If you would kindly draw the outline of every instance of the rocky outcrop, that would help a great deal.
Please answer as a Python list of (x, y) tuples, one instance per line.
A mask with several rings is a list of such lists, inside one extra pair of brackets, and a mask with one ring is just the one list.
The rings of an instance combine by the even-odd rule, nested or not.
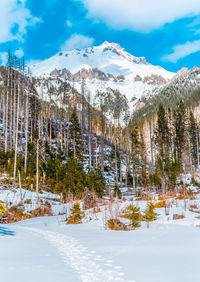
[(58, 71), (56, 68), (50, 73), (50, 76), (55, 77), (59, 77), (60, 75), (59, 69)]
[(65, 68), (64, 68), (61, 73), (61, 77), (67, 80), (71, 80), (69, 81), (73, 80), (73, 76), (70, 71)]
[(93, 69), (82, 69), (78, 72), (73, 75), (73, 77), (75, 81), (79, 81), (83, 79), (88, 79), (92, 80), (93, 79), (97, 79), (105, 81), (109, 80), (108, 79), (108, 78), (105, 73), (96, 68), (91, 68)]
[(151, 85), (162, 85), (166, 84), (167, 81), (162, 76), (158, 75), (151, 74), (153, 75), (144, 77), (143, 82), (146, 83), (150, 84)]
[(142, 78), (138, 75), (136, 75), (134, 79), (135, 82), (142, 81)]

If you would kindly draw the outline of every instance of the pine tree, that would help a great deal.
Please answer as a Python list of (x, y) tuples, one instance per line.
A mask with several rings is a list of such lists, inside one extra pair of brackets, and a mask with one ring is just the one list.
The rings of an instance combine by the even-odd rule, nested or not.
[(198, 166), (199, 162), (199, 129), (196, 122), (193, 114), (191, 110), (190, 115), (189, 132), (190, 136), (191, 152), (192, 159), (195, 166)]
[(70, 217), (65, 220), (67, 220), (67, 224), (76, 224), (81, 223), (81, 220), (84, 214), (82, 210), (81, 212), (80, 205), (79, 203), (75, 203), (72, 208), (71, 211), (71, 215)]
[(88, 177), (88, 186), (91, 191), (95, 191), (98, 196), (101, 197), (102, 197), (104, 192), (105, 186), (105, 179), (100, 169), (98, 168), (94, 170), (91, 169), (89, 172)]
[(170, 142), (170, 131), (166, 113), (164, 107), (160, 104), (157, 116), (158, 117), (157, 124), (155, 131), (155, 141), (156, 147), (161, 159), (163, 160), (167, 158), (169, 158)]
[(186, 111), (184, 103), (181, 101), (176, 111), (174, 111), (174, 119), (175, 137), (174, 145), (175, 151), (175, 159), (179, 162), (181, 163), (182, 162), (182, 158), (183, 152), (186, 147), (187, 142), (186, 137)]
[(133, 188), (137, 187), (136, 186), (136, 176), (138, 172), (138, 168), (141, 167), (144, 162), (144, 155), (145, 147), (142, 138), (139, 128), (137, 124), (132, 124), (130, 128), (130, 133), (131, 151), (132, 170), (133, 182)]
[(155, 208), (153, 203), (151, 202), (150, 201), (145, 211), (144, 218), (147, 222), (153, 221), (156, 220), (157, 216), (157, 213), (155, 212)]
[(118, 197), (116, 198), (121, 199), (121, 191), (118, 185), (118, 183), (115, 183), (114, 190), (114, 197)]
[(74, 159), (76, 159), (80, 162), (83, 161), (83, 146), (81, 130), (79, 124), (78, 115), (77, 117), (76, 109), (74, 108), (71, 115), (69, 123), (69, 149), (68, 147), (69, 156), (71, 156), (73, 154)]
[(81, 164), (76, 161), (72, 155), (69, 159), (66, 167), (65, 184), (65, 191), (62, 191), (66, 194), (67, 193), (72, 193), (75, 197), (80, 198), (82, 198), (83, 194), (84, 188), (88, 186), (88, 177)]

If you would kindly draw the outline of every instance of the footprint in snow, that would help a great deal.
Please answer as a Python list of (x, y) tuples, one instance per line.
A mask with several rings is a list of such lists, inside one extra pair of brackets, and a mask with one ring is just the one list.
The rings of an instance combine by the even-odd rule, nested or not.
[(77, 272), (80, 277), (81, 281), (86, 282), (93, 282), (97, 281), (102, 282), (115, 281), (119, 281), (123, 282), (128, 281), (123, 278), (124, 274), (121, 270), (121, 267), (113, 265), (113, 261), (109, 260), (105, 261), (104, 266), (106, 266), (106, 270), (102, 265), (98, 264), (98, 260), (103, 262), (104, 259), (100, 256), (96, 255), (95, 257), (96, 252), (92, 251), (88, 252), (88, 249), (77, 240), (72, 237), (56, 232), (49, 231), (45, 231), (33, 228), (25, 228), (40, 234), (55, 247), (56, 247), (58, 251), (62, 257), (64, 262), (72, 267)]

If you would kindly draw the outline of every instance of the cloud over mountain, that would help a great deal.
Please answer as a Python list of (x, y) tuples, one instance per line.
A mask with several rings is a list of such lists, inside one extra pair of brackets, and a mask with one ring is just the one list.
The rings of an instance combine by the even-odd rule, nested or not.
[(128, 29), (140, 32), (149, 32), (153, 30), (161, 27), (167, 23), (171, 23), (176, 20), (181, 18), (195, 16), (200, 13), (200, 0), (170, 0), (166, 1), (154, 0), (108, 0), (79, 0), (83, 3), (88, 11), (88, 17), (96, 19), (105, 22), (109, 26), (113, 28), (120, 29)]

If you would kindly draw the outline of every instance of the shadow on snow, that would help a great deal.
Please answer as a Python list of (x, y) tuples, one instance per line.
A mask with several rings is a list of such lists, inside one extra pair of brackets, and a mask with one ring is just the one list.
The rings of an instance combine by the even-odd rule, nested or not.
[(1, 227), (0, 225), (0, 236), (14, 236), (15, 234), (15, 232), (11, 230), (7, 229), (9, 228)]

